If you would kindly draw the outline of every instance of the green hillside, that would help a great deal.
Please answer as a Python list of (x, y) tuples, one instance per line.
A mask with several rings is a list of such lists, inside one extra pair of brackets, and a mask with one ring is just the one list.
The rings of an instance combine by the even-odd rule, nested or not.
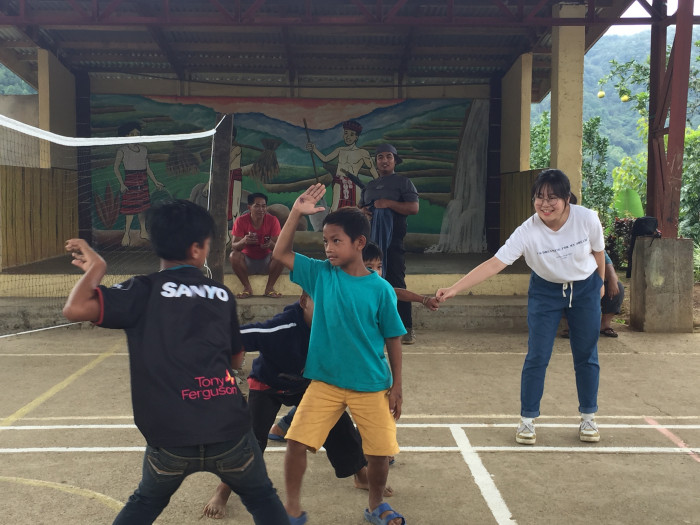
[[(633, 59), (641, 63), (646, 61), (650, 53), (650, 29), (633, 35), (617, 35), (603, 36), (587, 53), (584, 60), (584, 86), (583, 115), (584, 121), (596, 116), (601, 117), (600, 134), (610, 139), (610, 166), (619, 165), (619, 160), (624, 156), (633, 156), (647, 149), (646, 142), (639, 137), (637, 129), (638, 114), (627, 104), (619, 100), (612, 84), (604, 86), (605, 98), (598, 98), (597, 94), (600, 89), (598, 81), (610, 72), (610, 61), (614, 59), (620, 64)], [(542, 111), (550, 111), (550, 100), (548, 95), (541, 103), (532, 106), (531, 124), (538, 122)], [(697, 46), (692, 47), (691, 66), (700, 67), (698, 60), (699, 50)], [(696, 26), (693, 33), (693, 42), (700, 40), (700, 27)], [(692, 121), (693, 128), (700, 125), (700, 115), (695, 115)], [(667, 31), (670, 43), (676, 30), (672, 27)]]
[(36, 94), (35, 90), (16, 75), (2, 64), (0, 62), (0, 95), (27, 95)]

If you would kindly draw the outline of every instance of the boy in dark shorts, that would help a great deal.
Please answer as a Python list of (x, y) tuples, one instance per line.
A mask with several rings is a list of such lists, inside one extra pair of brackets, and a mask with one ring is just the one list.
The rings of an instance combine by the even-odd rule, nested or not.
[[(316, 205), (325, 193), (325, 185), (317, 184), (312, 186), (296, 200), (273, 251), (273, 257), (291, 270), (290, 279), (307, 291), (314, 301), (315, 310), (304, 376), (311, 380), (287, 434), (287, 449), (285, 457), (286, 507), (291, 525), (303, 525), (308, 519), (301, 505), (301, 485), (306, 466), (306, 451), (320, 448), (331, 428), (348, 407), (362, 437), (363, 449), (368, 461), (369, 504), (364, 513), (365, 519), (376, 525), (404, 525), (404, 517), (382, 501), (388, 473), (388, 457), (399, 452), (396, 436), (396, 420), (400, 418), (402, 402), (401, 345), (400, 337), (406, 333), (396, 308), (396, 295), (391, 285), (374, 272), (367, 271), (362, 258), (362, 251), (369, 235), (370, 224), (362, 212), (355, 208), (345, 207), (327, 215), (323, 222), (323, 239), (327, 261), (311, 259), (293, 251), (293, 243), (296, 225), (302, 216), (315, 214), (325, 209)], [(386, 343), (388, 358), (383, 351)]]
[(143, 475), (138, 487), (113, 523), (123, 525), (150, 524), (161, 514), (173, 494), (188, 475), (201, 470), (214, 473), (237, 493), (257, 524), (276, 525), (286, 523), (287, 515), (267, 474), (261, 452), (253, 434), (247, 405), (235, 381), (233, 370), (240, 368), (243, 355), (234, 296), (225, 286), (203, 276), (201, 271), (209, 251), (215, 223), (206, 210), (189, 201), (177, 200), (149, 209), (149, 229), (152, 245), (161, 262), (160, 272), (145, 276), (137, 276), (110, 288), (99, 285), (106, 272), (106, 262), (82, 239), (67, 240), (65, 249), (73, 254), (73, 264), (85, 272), (69, 295), (62, 313), (71, 321), (91, 321), (102, 327), (125, 329), (130, 361), (132, 400), (135, 422), (147, 442), (143, 465)]

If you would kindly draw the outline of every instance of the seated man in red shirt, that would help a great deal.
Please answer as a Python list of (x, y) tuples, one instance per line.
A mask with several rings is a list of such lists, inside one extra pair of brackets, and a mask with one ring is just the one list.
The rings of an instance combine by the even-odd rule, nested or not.
[(267, 212), (267, 196), (261, 193), (253, 193), (248, 196), (248, 206), (249, 212), (240, 216), (235, 220), (232, 230), (232, 236), (230, 260), (233, 270), (243, 285), (243, 291), (236, 296), (241, 300), (252, 296), (252, 289), (249, 279), (250, 274), (268, 275), (268, 279), (264, 294), (265, 296), (279, 298), (282, 294), (274, 290), (274, 286), (283, 269), (282, 264), (271, 257), (272, 252), (281, 230), (279, 220)]

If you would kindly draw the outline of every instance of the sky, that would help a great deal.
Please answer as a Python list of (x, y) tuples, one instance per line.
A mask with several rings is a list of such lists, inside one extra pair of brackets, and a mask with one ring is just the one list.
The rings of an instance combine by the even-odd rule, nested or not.
[[(648, 29), (651, 26), (647, 25), (638, 26), (613, 26), (605, 33), (608, 35), (628, 35), (640, 32)], [(636, 1), (635, 1), (622, 16), (624, 17), (641, 18), (639, 17), (649, 18), (649, 15), (645, 9)], [(668, 14), (673, 14), (677, 11), (678, 0), (667, 0), (667, 10)], [(700, 15), (700, 0), (695, 0), (694, 5), (694, 15)], [(651, 4), (651, 0), (647, 2)]]

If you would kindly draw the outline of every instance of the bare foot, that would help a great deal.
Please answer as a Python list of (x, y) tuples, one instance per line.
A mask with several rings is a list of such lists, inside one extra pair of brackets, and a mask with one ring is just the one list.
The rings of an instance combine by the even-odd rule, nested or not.
[(128, 232), (125, 232), (122, 238), (121, 242), (121, 246), (125, 246), (123, 247), (129, 246), (131, 241), (130, 236)]
[(150, 240), (150, 236), (146, 230), (141, 230), (140, 233), (140, 238), (146, 240)]
[(216, 493), (205, 506), (203, 510), (203, 516), (214, 519), (223, 519), (226, 515), (226, 499), (222, 499), (220, 495)]
[[(367, 467), (363, 467), (360, 471), (353, 475), (354, 483), (355, 487), (362, 490), (369, 490), (369, 485), (367, 475)], [(394, 495), (393, 489), (388, 485), (386, 485), (383, 493), (383, 497), (390, 497)]]
[[(387, 523), (387, 525), (401, 525), (405, 522), (400, 518), (396, 518)], [(380, 516), (381, 519), (385, 519), (388, 515), (390, 515), (392, 511), (387, 511), (383, 513)]]

